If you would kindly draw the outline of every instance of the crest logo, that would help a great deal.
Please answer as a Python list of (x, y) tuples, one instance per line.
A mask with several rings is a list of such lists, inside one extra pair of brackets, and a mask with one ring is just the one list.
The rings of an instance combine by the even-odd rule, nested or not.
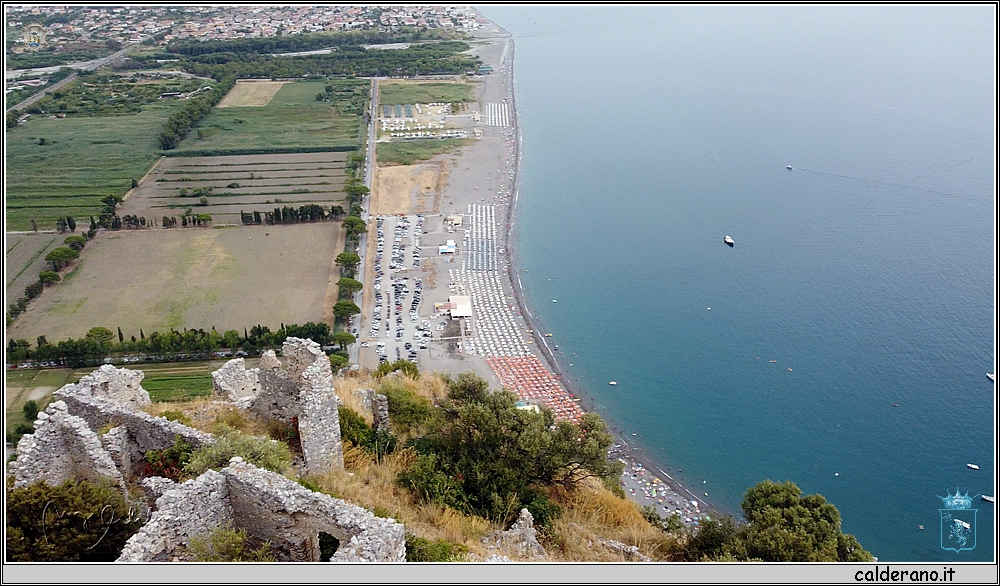
[(963, 495), (957, 487), (954, 495), (949, 491), (945, 497), (939, 497), (945, 508), (939, 509), (940, 519), (940, 548), (957, 552), (971, 550), (976, 547), (976, 521), (978, 509), (972, 509), (972, 502), (974, 497), (970, 497), (968, 491)]

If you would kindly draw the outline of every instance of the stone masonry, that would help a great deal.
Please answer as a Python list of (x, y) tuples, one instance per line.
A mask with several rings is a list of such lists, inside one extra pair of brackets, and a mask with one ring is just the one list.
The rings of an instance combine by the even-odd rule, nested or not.
[(483, 537), (482, 541), (488, 550), (498, 550), (519, 559), (528, 560), (539, 560), (543, 561), (548, 558), (545, 550), (538, 541), (536, 531), (533, 527), (533, 517), (527, 509), (522, 509), (518, 518), (507, 531), (495, 531), (488, 535)]
[(70, 415), (65, 402), (56, 400), (43, 412), (38, 413), (34, 433), (22, 436), (17, 445), (17, 459), (9, 464), (9, 469), (15, 478), (14, 487), (18, 488), (43, 481), (50, 485), (58, 485), (67, 480), (82, 480), (96, 482), (103, 478), (109, 479), (124, 490), (124, 479), (108, 452), (104, 449), (97, 435), (82, 418)]
[(388, 406), (388, 401), (386, 395), (376, 393), (374, 389), (363, 388), (357, 389), (352, 393), (359, 399), (362, 406), (373, 415), (373, 426), (375, 430), (390, 431), (390, 426)]
[(272, 351), (265, 352), (261, 359), (261, 368), (246, 369), (243, 359), (239, 358), (230, 361), (212, 375), (216, 395), (234, 402), (265, 418), (290, 422), (297, 419), (299, 436), (303, 453), (305, 473), (320, 475), (332, 469), (343, 468), (343, 456), (338, 415), (339, 401), (333, 388), (333, 377), (328, 357), (323, 353), (319, 344), (311, 340), (289, 337), (283, 343), (282, 354), (288, 364), (284, 370)]
[(369, 511), (321, 493), (313, 492), (282, 476), (233, 458), (228, 467), (219, 472), (209, 471), (198, 478), (179, 485), (156, 487), (150, 486), (150, 490), (163, 490), (150, 521), (128, 541), (118, 562), (189, 560), (186, 550), (192, 536), (210, 532), (219, 526), (246, 530), (254, 543), (269, 542), (273, 552), (280, 561), (320, 561), (319, 532), (329, 533), (341, 542), (331, 561), (344, 562), (405, 562), (405, 528), (394, 520), (377, 517)]

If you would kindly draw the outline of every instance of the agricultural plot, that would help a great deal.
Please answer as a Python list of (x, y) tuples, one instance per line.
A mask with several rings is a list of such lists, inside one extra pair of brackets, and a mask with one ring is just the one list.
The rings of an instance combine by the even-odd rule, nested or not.
[(45, 290), (8, 329), (8, 338), (34, 340), (42, 334), (50, 341), (83, 337), (91, 327), (121, 328), (125, 336), (172, 329), (193, 328), (241, 331), (256, 324), (305, 323), (310, 321), (332, 323), (332, 303), (327, 304), (328, 290), (335, 290), (336, 274), (333, 260), (344, 248), (343, 230), (338, 221), (279, 226), (249, 226), (236, 229), (194, 228), (143, 230), (102, 233), (88, 245), (79, 267), (59, 285)]
[(380, 105), (391, 105), (463, 102), (472, 101), (475, 88), (473, 84), (458, 82), (443, 82), (439, 81), (431, 82), (393, 80), (379, 82), (379, 99)]
[(162, 222), (162, 216), (181, 216), (185, 207), (191, 207), (193, 213), (208, 213), (214, 225), (241, 223), (240, 212), (270, 212), (276, 207), (298, 207), (312, 203), (329, 208), (335, 205), (346, 207), (346, 196), (342, 190), (346, 177), (345, 164), (348, 152), (319, 152), (291, 154), (196, 157), (166, 157), (141, 183), (122, 207), (121, 214), (131, 214)]
[(100, 198), (109, 195), (122, 195), (130, 189), (132, 180), (140, 180), (159, 156), (157, 137), (166, 118), (182, 104), (164, 101), (143, 106), (140, 113), (108, 117), (70, 116), (63, 118), (37, 117), (6, 131), (6, 194), (5, 205), (7, 230), (31, 230), (30, 219), (35, 219), (39, 229), (54, 229), (56, 218), (72, 216), (86, 225), (90, 215), (97, 215), (101, 207)]
[[(328, 82), (297, 82), (284, 84), (265, 105), (251, 104), (240, 106), (235, 102), (244, 101), (244, 88), (254, 84), (237, 84), (231, 92), (239, 92), (226, 107), (216, 107), (199, 124), (178, 147), (175, 154), (190, 152), (209, 155), (238, 154), (255, 149), (284, 149), (287, 153), (299, 149), (353, 150), (361, 145), (364, 125), (358, 104), (368, 99), (368, 80), (338, 80)], [(328, 85), (332, 92), (325, 92)], [(324, 96), (317, 101), (317, 94)]]
[(5, 277), (5, 306), (9, 305), (23, 295), (25, 287), (38, 280), (38, 275), (40, 271), (46, 270), (49, 265), (44, 259), (45, 255), (54, 248), (61, 246), (68, 233), (62, 235), (58, 234), (8, 234), (5, 255), (6, 266)]
[(217, 105), (218, 108), (237, 107), (262, 107), (267, 105), (285, 82), (277, 81), (239, 81)]

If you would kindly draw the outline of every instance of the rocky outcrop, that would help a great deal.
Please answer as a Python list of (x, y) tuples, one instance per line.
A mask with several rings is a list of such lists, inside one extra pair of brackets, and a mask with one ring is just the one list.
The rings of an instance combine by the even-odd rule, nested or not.
[(103, 447), (99, 438), (82, 418), (69, 414), (66, 402), (56, 401), (43, 412), (38, 413), (34, 433), (21, 436), (16, 449), (17, 459), (9, 464), (9, 470), (15, 477), (14, 486), (18, 488), (43, 481), (51, 485), (57, 485), (68, 480), (84, 480), (94, 482), (107, 478), (124, 489), (124, 479), (108, 452)]
[(652, 558), (642, 554), (637, 546), (630, 546), (616, 540), (606, 540), (598, 537), (599, 543), (612, 551), (619, 553), (624, 556), (627, 560), (632, 561), (651, 562)]
[(403, 526), (391, 519), (377, 517), (369, 511), (321, 493), (313, 492), (282, 476), (233, 458), (229, 466), (219, 472), (209, 471), (196, 479), (167, 489), (156, 501), (156, 509), (148, 523), (128, 541), (119, 561), (153, 561), (191, 558), (186, 549), (192, 536), (211, 532), (217, 527), (229, 527), (245, 530), (255, 543), (268, 542), (274, 555), (281, 561), (320, 561), (319, 532), (328, 533), (341, 542), (331, 561), (346, 562), (405, 562), (405, 536)]
[(548, 555), (537, 539), (537, 533), (533, 526), (533, 517), (527, 509), (522, 509), (517, 519), (507, 531), (496, 531), (482, 538), (483, 544), (490, 550), (498, 550), (503, 553), (518, 559), (527, 560), (546, 560)]

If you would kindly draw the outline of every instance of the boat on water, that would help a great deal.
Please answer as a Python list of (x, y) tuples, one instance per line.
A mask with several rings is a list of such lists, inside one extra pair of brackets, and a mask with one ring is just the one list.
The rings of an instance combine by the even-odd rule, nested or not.
[(791, 165), (786, 165), (786, 169), (790, 171), (794, 169), (793, 168)]
[(617, 382), (612, 380), (612, 381), (609, 382), (609, 385), (614, 386), (616, 386), (618, 384)]
[(777, 360), (771, 359), (773, 360), (769, 360), (770, 363), (777, 363)]
[(891, 403), (890, 407), (898, 407), (900, 406), (896, 403)]
[(995, 373), (987, 373), (987, 377), (992, 381), (995, 382)]
[(734, 247), (734, 240), (729, 235), (725, 235), (724, 241), (728, 246), (733, 247)]
[(974, 470), (979, 470), (980, 468), (978, 465), (970, 463), (967, 463), (967, 467)]
[(985, 495), (981, 495), (982, 500), (987, 502), (994, 503), (995, 501), (994, 497), (992, 496)]

